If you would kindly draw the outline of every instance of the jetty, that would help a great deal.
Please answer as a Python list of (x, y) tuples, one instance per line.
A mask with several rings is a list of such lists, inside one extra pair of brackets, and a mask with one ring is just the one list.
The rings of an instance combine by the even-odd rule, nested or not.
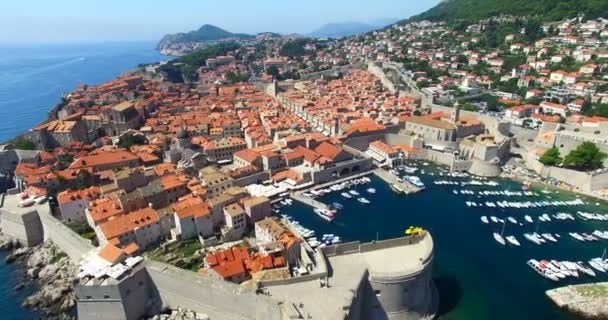
[(410, 194), (416, 193), (422, 190), (409, 182), (405, 180), (399, 182), (398, 177), (383, 169), (378, 168), (372, 171), (376, 176), (383, 180), (390, 185), (391, 189), (397, 193)]
[(546, 291), (547, 297), (555, 303), (558, 307), (585, 319), (608, 319), (608, 282), (597, 283), (574, 285), (567, 286)]

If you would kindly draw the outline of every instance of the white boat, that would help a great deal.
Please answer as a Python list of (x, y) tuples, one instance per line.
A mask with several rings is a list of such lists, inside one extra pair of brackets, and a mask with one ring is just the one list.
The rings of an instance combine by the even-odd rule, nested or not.
[(482, 216), (481, 219), (481, 220), (484, 224), (488, 224), (489, 222), (487, 217), (486, 216)]
[(505, 240), (503, 237), (505, 226), (506, 223), (503, 223), (503, 227), (501, 233), (494, 232), (493, 235), (494, 239), (500, 244), (504, 246), (506, 243), (505, 244)]
[(368, 204), (371, 202), (365, 198), (361, 197), (356, 200), (359, 201), (359, 202), (364, 204)]
[(376, 189), (372, 188), (368, 188), (366, 191), (369, 193), (374, 194), (376, 193)]
[(511, 235), (512, 236), (507, 236), (505, 239), (511, 244), (515, 246), (519, 247), (520, 245), (519, 241), (517, 240), (515, 236)]
[(557, 239), (554, 238), (552, 234), (548, 233), (544, 233), (540, 235), (542, 236), (542, 237), (552, 242), (557, 242)]
[(595, 269), (603, 273), (604, 273), (607, 271), (602, 262), (600, 258), (594, 258), (588, 261), (589, 265)]
[(314, 211), (318, 216), (325, 220), (329, 222), (332, 222), (334, 218), (334, 211), (316, 208), (315, 207)]
[(592, 277), (595, 277), (596, 275), (592, 268), (586, 267), (583, 262), (579, 261), (580, 262), (576, 262), (576, 264), (578, 268), (578, 270)]
[(511, 217), (507, 217), (508, 221), (514, 224), (518, 224), (517, 220), (515, 218)]
[(540, 264), (537, 260), (531, 259), (526, 263), (532, 268), (532, 269), (542, 276), (553, 281), (559, 281), (559, 278), (550, 270), (544, 266)]
[(340, 194), (342, 195), (341, 196), (348, 199), (352, 198), (352, 196), (348, 193), (344, 192)]
[(348, 192), (352, 195), (357, 196), (360, 194), (356, 191), (354, 190), (349, 190)]
[(531, 234), (527, 233), (524, 233), (524, 237), (530, 241), (538, 245), (541, 245), (542, 243), (541, 241), (536, 238), (536, 237)]
[(499, 222), (497, 218), (495, 216), (491, 216), (490, 219), (493, 223), (497, 223)]
[(586, 241), (584, 237), (583, 238), (580, 234), (573, 232), (569, 233), (570, 236), (575, 239), (579, 241), (584, 241), (582, 242)]
[(533, 218), (532, 220), (531, 216), (527, 215), (524, 216), (526, 217), (524, 217), (527, 222), (532, 223), (533, 223)]

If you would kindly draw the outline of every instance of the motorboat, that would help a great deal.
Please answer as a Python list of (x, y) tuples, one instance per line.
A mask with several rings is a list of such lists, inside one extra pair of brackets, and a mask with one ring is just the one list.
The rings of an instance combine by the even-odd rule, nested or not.
[(314, 211), (318, 216), (325, 220), (329, 222), (331, 222), (333, 221), (335, 217), (334, 214), (335, 213), (334, 211), (316, 208), (315, 207)]
[(520, 245), (519, 241), (517, 240), (515, 236), (511, 235), (512, 236), (507, 236), (505, 239), (511, 244), (515, 246), (519, 247)]
[(348, 199), (352, 198), (352, 197), (349, 193), (343, 192), (342, 191), (341, 196)]
[(532, 220), (531, 216), (527, 215), (525, 215), (524, 219), (529, 223), (533, 223), (533, 218)]
[(368, 188), (366, 191), (371, 194), (375, 194), (376, 193), (376, 189), (372, 188)]
[(507, 217), (508, 221), (514, 224), (518, 224), (517, 220), (515, 218), (511, 217)]
[(552, 242), (558, 242), (557, 239), (554, 238), (552, 234), (548, 233), (542, 233), (541, 236), (546, 239)]
[(365, 198), (361, 197), (356, 200), (359, 201), (359, 202), (364, 204), (368, 204), (371, 202)]
[(484, 224), (488, 224), (489, 222), (487, 217), (486, 216), (482, 216), (481, 219), (481, 220)]
[(355, 190), (349, 190), (348, 192), (352, 195), (356, 196), (361, 195)]

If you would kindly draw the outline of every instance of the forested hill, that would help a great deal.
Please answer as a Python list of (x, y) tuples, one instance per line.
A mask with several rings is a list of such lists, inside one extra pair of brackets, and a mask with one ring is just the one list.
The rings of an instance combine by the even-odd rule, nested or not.
[(474, 22), (497, 15), (533, 16), (542, 21), (555, 21), (578, 16), (581, 12), (587, 18), (608, 17), (608, 0), (444, 0), (436, 6), (421, 14), (412, 17), (401, 22), (427, 20), (438, 21), (442, 20), (451, 22), (458, 21)]

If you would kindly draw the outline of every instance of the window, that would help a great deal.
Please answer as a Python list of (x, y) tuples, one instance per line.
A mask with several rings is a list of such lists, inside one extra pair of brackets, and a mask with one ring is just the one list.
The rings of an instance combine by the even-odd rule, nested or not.
[(104, 295), (104, 299), (110, 299), (110, 296), (108, 295)]
[(379, 290), (374, 290), (374, 294), (378, 297), (381, 296), (381, 291)]

